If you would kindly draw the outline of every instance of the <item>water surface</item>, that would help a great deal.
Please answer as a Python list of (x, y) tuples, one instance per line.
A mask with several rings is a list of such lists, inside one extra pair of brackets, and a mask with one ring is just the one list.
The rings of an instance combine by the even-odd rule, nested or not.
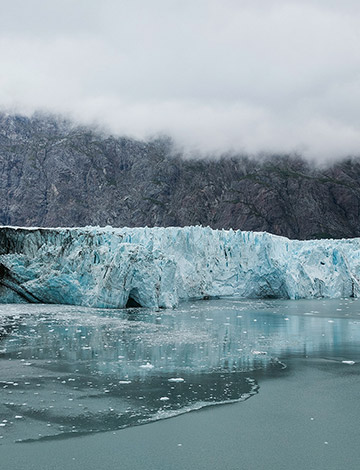
[(92, 309), (60, 305), (0, 305), (0, 439), (1, 444), (76, 436), (86, 433), (115, 430), (166, 418), (206, 406), (246, 400), (259, 392), (259, 379), (283, 376), (288, 373), (292, 357), (321, 358), (339, 365), (339, 375), (344, 367), (354, 367), (360, 359), (360, 304), (354, 298), (332, 301), (251, 301), (217, 300), (188, 303), (173, 311), (155, 311), (142, 309), (114, 310)]

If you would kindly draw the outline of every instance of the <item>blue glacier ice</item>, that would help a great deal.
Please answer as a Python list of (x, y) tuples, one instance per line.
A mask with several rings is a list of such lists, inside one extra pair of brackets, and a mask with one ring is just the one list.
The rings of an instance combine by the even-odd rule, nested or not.
[(183, 300), (219, 296), (230, 296), (238, 298), (282, 298), (293, 299), (322, 297), (326, 298), (355, 297), (359, 295), (360, 257), (360, 239), (297, 241), (263, 232), (250, 232), (214, 229), (197, 226), (181, 228), (114, 228), (110, 227), (60, 228), (30, 228), (0, 227), (0, 302), (19, 302), (23, 301), (79, 305), (95, 307), (124, 308), (130, 299), (141, 306), (171, 308)]

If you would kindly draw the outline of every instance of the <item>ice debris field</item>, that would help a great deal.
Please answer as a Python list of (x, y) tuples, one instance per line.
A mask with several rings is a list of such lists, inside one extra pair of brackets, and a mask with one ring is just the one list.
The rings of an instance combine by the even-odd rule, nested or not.
[(227, 230), (216, 230), (198, 226), (181, 228), (128, 228), (96, 227), (74, 228), (30, 228), (0, 227), (0, 303), (25, 302), (67, 304), (106, 308), (121, 308), (133, 306), (173, 308), (182, 300), (220, 296), (230, 296), (238, 298), (284, 298), (288, 299), (357, 297), (359, 293), (360, 259), (360, 239), (296, 241), (262, 232), (258, 233)]

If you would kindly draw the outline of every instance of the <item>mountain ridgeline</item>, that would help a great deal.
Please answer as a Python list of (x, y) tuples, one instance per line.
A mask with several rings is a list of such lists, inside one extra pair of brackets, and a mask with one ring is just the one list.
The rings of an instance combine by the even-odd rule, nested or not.
[(217, 159), (185, 158), (175, 151), (170, 139), (160, 138), (145, 142), (127, 138), (110, 136), (91, 128), (77, 126), (67, 121), (43, 115), (28, 117), (0, 114), (0, 225), (59, 227), (60, 226), (111, 225), (116, 227), (201, 225), (217, 228), (263, 231), (298, 239), (360, 237), (360, 159), (346, 159), (326, 168), (316, 168), (300, 157), (274, 156), (259, 160), (241, 156), (227, 156)]

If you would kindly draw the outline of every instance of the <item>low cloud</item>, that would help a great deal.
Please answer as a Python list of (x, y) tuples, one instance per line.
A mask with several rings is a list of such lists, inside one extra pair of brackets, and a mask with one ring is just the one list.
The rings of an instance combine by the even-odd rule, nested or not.
[(198, 0), (192, 1), (144, 0), (30, 1), (0, 1), (1, 12), (0, 25), (0, 105), (3, 109), (29, 114), (38, 109), (65, 114), (84, 123), (98, 123), (115, 133), (144, 138), (160, 133), (171, 135), (179, 145), (206, 153), (243, 152), (254, 154), (261, 152), (296, 152), (320, 161), (360, 154), (360, 32), (359, 28), (360, 6), (358, 1), (304, 0)]

